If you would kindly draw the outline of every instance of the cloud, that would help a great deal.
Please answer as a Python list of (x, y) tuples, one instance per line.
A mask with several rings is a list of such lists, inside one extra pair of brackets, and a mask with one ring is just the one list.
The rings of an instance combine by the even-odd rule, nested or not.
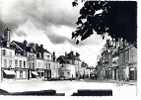
[[(72, 37), (67, 37), (59, 36), (58, 33), (57, 34), (53, 34), (57, 32), (52, 32), (54, 30), (50, 30), (50, 26), (59, 27), (65, 26), (70, 28), (71, 30), (73, 26), (74, 27), (75, 24), (74, 24), (78, 16), (76, 12), (79, 12), (79, 9), (77, 9), (73, 8), (71, 4), (72, 0), (0, 0), (0, 9), (1, 13), (0, 16), (1, 20), (5, 23), (11, 28), (15, 30), (21, 25), (23, 25), (28, 21), (30, 20), (37, 28), (44, 30), (46, 34), (50, 39), (53, 43), (62, 43), (67, 40), (67, 41), (71, 42), (70, 39)], [(22, 33), (18, 34), (20, 33), (16, 31), (17, 32), (13, 32), (19, 36), (25, 35), (24, 32), (20, 31)], [(71, 35), (71, 32), (68, 33)], [(50, 31), (48, 32), (49, 29)], [(47, 28), (48, 30), (46, 30)], [(54, 40), (55, 39), (57, 40)]]
[(46, 25), (45, 26), (52, 24), (57, 25), (61, 25), (74, 26), (75, 20), (76, 20), (76, 16), (73, 15), (77, 13), (75, 12), (78, 12), (78, 9), (73, 8), (71, 5), (72, 0), (11, 0), (11, 3), (10, 0), (1, 0), (1, 15), (2, 20), (5, 22), (16, 26), (24, 22), (29, 19), (37, 22), (42, 25)]
[(66, 51), (68, 52), (72, 50), (75, 51), (79, 52), (81, 56), (81, 59), (85, 61), (89, 64), (91, 65), (95, 65), (97, 56), (100, 52), (99, 52), (102, 47), (104, 42), (105, 41), (101, 39), (101, 37), (95, 34), (90, 37), (79, 45), (75, 45), (74, 41), (71, 40), (71, 34), (72, 32), (75, 28), (75, 23), (79, 15), (79, 12), (81, 5), (77, 7), (73, 8), (71, 4), (72, 0), (0, 0), (0, 20), (1, 20), (5, 23), (11, 28), (12, 28), (12, 40), (22, 41), (26, 39), (29, 42), (33, 42), (37, 43), (42, 44), (50, 51), (55, 51), (58, 56)]

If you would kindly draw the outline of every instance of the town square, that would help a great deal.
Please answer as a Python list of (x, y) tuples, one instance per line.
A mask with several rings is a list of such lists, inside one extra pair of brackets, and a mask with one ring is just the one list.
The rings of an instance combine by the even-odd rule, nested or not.
[(6, 1), (2, 0), (0, 4), (0, 95), (49, 95), (72, 96), (128, 96), (126, 95), (137, 96), (137, 17), (137, 1), (108, 1), (70, 0), (59, 0), (61, 1), (53, 0), (52, 1), (46, 0), (47, 1), (39, 0), (35, 1), (31, 0), (12, 0), (10, 4)]

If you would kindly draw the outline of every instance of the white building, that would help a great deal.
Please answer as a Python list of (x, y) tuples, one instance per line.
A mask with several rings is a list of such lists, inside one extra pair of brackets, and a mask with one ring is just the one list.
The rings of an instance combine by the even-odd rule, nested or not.
[(16, 75), (16, 79), (27, 79), (28, 77), (28, 71), (27, 58), (26, 56), (16, 55), (15, 56), (15, 69)]
[(5, 47), (1, 47), (0, 54), (1, 54), (0, 58), (1, 56), (1, 65), (0, 63), (1, 67), (1, 72), (2, 78), (15, 78), (15, 66), (14, 62), (15, 52), (13, 49)]
[(35, 68), (35, 63), (36, 55), (34, 51), (31, 47), (30, 48), (25, 40), (22, 44), (22, 42), (13, 41), (11, 42), (11, 46), (15, 51), (15, 62), (16, 78), (19, 79), (25, 79), (25, 78), (27, 79), (32, 78), (32, 72)]
[(50, 64), (51, 74), (51, 78), (54, 79), (58, 79), (59, 77), (59, 72), (60, 64), (57, 62), (52, 62), (54, 61), (50, 62), (51, 66)]
[(76, 66), (71, 64), (62, 64), (64, 65), (60, 67), (59, 72), (59, 76), (60, 78), (69, 79), (75, 79), (76, 77)]
[[(35, 62), (35, 66), (36, 64), (35, 69), (37, 71), (32, 74), (38, 75), (38, 77), (43, 78), (44, 77), (45, 63), (44, 59), (36, 59)], [(36, 73), (37, 74), (35, 74), (35, 73)]]

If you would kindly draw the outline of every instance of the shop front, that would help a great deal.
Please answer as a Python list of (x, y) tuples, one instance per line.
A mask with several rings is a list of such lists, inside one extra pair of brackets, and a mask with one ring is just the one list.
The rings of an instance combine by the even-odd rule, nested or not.
[(51, 78), (51, 70), (49, 69), (45, 69), (44, 72), (44, 79), (46, 80), (50, 80)]
[(24, 68), (16, 68), (15, 71), (16, 75), (16, 79), (28, 79), (28, 69)]
[(39, 76), (37, 72), (38, 71), (31, 71), (31, 78), (38, 78)]
[(37, 69), (37, 73), (39, 77), (39, 78), (43, 78), (44, 76), (44, 69)]
[(16, 77), (15, 72), (14, 70), (4, 70), (2, 71), (3, 73), (3, 78), (8, 79), (15, 79), (15, 75)]

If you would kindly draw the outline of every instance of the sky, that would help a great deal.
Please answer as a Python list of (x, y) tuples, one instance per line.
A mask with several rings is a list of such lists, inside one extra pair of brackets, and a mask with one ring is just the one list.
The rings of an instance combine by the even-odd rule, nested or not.
[(95, 66), (97, 61), (97, 56), (100, 55), (103, 46), (105, 42), (99, 35), (95, 34), (90, 37), (86, 40), (82, 42), (78, 45), (76, 45), (74, 40), (71, 39), (71, 35), (72, 31), (74, 31), (76, 27), (75, 22), (76, 22), (79, 15), (79, 11), (83, 4), (81, 3), (76, 7), (72, 7), (72, 1), (74, 0), (0, 0), (0, 20), (7, 24), (12, 30), (11, 37), (12, 40), (14, 40), (22, 42), (23, 40), (27, 40), (28, 42), (32, 42), (36, 43), (43, 44), (45, 48), (51, 52), (55, 51), (56, 55), (57, 56), (62, 55), (66, 52), (70, 52), (72, 50), (75, 52), (79, 52), (81, 60), (86, 62), (90, 66)]

